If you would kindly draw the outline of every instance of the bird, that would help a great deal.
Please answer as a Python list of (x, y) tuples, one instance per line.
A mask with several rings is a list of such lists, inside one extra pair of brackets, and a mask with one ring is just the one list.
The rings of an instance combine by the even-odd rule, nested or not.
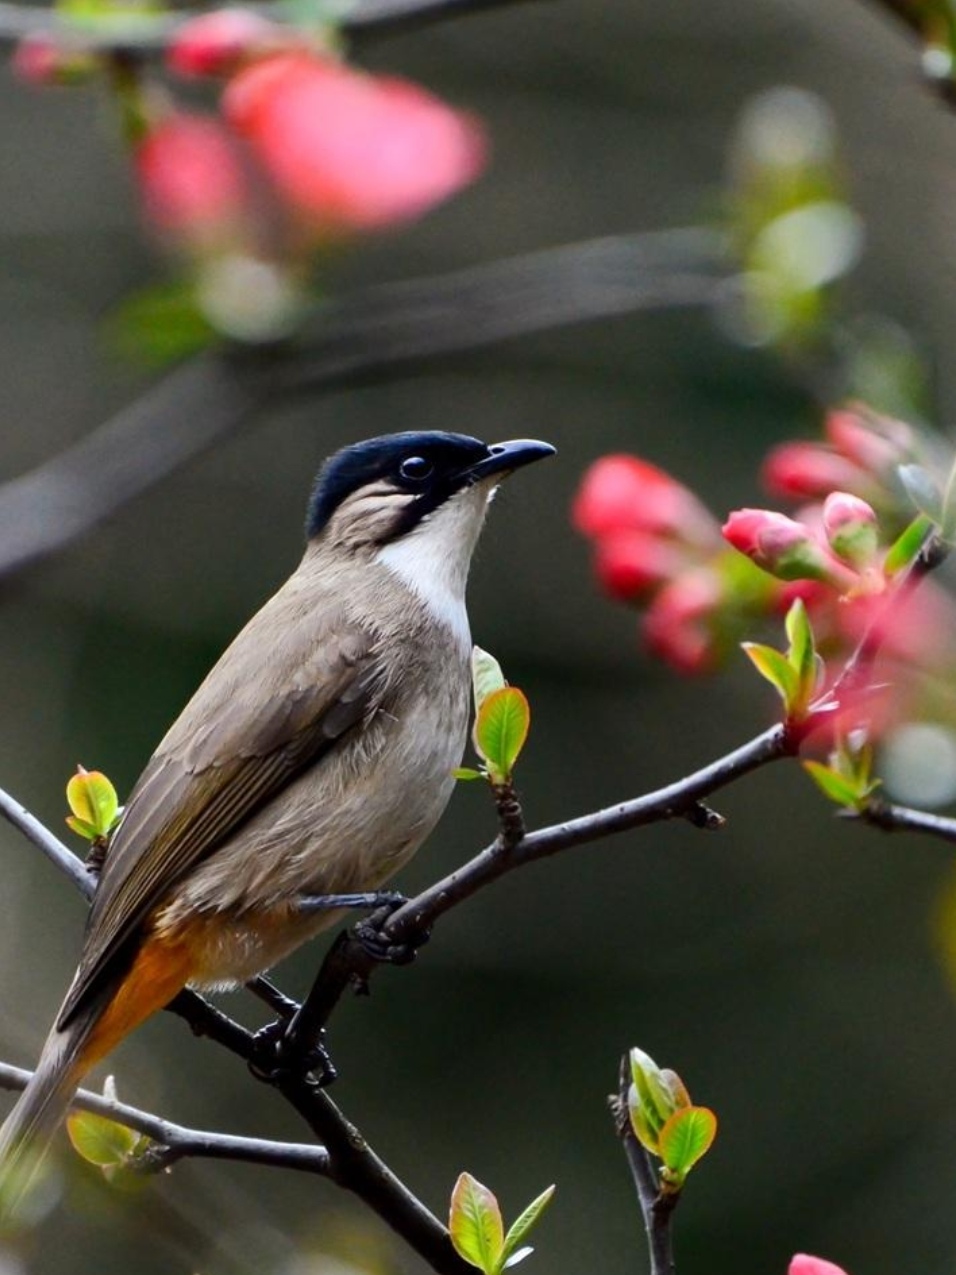
[(345, 914), (332, 905), (340, 896), (376, 890), (412, 856), (436, 824), (450, 797), (466, 741), (469, 714), (471, 638), (465, 598), (469, 567), (490, 500), (505, 475), (555, 453), (552, 445), (530, 439), (487, 444), (466, 434), (408, 430), (359, 442), (335, 452), (318, 472), (308, 505), (305, 553), (293, 573), (230, 643), (161, 741), (134, 787), (106, 853), (88, 917), (77, 969), (30, 1080), (0, 1130), (0, 1220), (13, 1220), (84, 1075), (126, 1036), (185, 988), (225, 991), (253, 979)]

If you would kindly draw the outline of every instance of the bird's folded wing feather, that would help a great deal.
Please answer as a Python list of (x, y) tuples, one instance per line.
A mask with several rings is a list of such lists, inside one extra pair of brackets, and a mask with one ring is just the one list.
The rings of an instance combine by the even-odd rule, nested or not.
[(282, 605), (278, 594), (269, 625), (263, 611), (254, 618), (207, 677), (151, 759), (133, 791), (120, 827), (114, 835), (92, 906), (80, 966), (57, 1022), (61, 1029), (127, 960), (129, 945), (147, 916), (189, 871), (215, 851), (241, 823), (276, 797), (295, 776), (316, 763), (378, 704), (382, 681), (371, 635), (364, 628), (342, 621), (324, 624), (321, 645), (300, 636), (313, 627), (291, 622), (285, 629), (274, 612)]

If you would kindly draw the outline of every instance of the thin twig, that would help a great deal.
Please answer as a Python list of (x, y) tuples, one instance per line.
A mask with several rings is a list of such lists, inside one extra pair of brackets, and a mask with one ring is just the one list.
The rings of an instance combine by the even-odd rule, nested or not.
[(43, 824), (23, 806), (7, 793), (0, 788), (0, 815), (16, 828), (50, 860), (62, 873), (66, 875), (87, 900), (91, 899), (95, 889), (96, 879), (79, 858), (75, 855)]
[(621, 1062), (618, 1092), (610, 1098), (609, 1103), (617, 1134), (621, 1141), (633, 1180), (646, 1233), (650, 1262), (650, 1275), (674, 1275), (675, 1269), (672, 1235), (671, 1218), (680, 1198), (679, 1192), (661, 1192), (659, 1176), (649, 1154), (635, 1136), (628, 1114), (628, 1096), (630, 1084), (629, 1060), (626, 1054)]
[[(116, 1121), (145, 1135), (159, 1145), (150, 1152), (151, 1167), (160, 1168), (187, 1157), (225, 1159), (292, 1169), (330, 1176), (330, 1159), (327, 1151), (321, 1146), (280, 1142), (192, 1129), (134, 1107), (86, 1090), (79, 1090), (72, 1101), (75, 1107)], [(33, 1075), (31, 1071), (0, 1062), (0, 1089), (22, 1090)]]
[(865, 807), (859, 810), (845, 810), (840, 812), (841, 817), (862, 822), (889, 832), (906, 831), (920, 832), (943, 840), (950, 843), (956, 843), (956, 819), (919, 810), (876, 798), (871, 798)]
[(522, 256), (438, 277), (370, 288), (328, 305), (297, 344), (265, 350), (205, 354), (174, 370), (128, 408), (34, 470), (0, 486), (0, 578), (63, 548), (208, 448), (237, 431), (267, 403), (282, 394), (312, 394), (461, 352), (483, 348), (513, 337), (603, 317), (648, 309), (706, 305), (714, 300), (724, 274), (719, 239), (706, 231), (687, 230), (604, 238)]

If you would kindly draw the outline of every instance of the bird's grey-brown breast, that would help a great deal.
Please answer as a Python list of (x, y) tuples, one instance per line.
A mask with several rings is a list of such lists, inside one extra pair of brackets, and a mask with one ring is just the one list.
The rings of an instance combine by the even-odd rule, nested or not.
[[(261, 913), (273, 904), (287, 915), (290, 896), (372, 890), (389, 878), (420, 846), (442, 814), (454, 787), (453, 771), (464, 751), (469, 711), (468, 651), (459, 632), (435, 623), (426, 603), (383, 572), (381, 578), (371, 571), (362, 596), (352, 595), (346, 609), (354, 616), (376, 615), (376, 629), (369, 656), (383, 681), (363, 722), (251, 817), (188, 876), (160, 916), (160, 927), (173, 929), (191, 914), (234, 911), (244, 926), (243, 945), (251, 947), (243, 977), (265, 967), (338, 918), (332, 913), (284, 922), (281, 937), (270, 933), (260, 952), (250, 930), (250, 909)], [(211, 951), (203, 982), (235, 981), (238, 952), (227, 943), (221, 955)]]

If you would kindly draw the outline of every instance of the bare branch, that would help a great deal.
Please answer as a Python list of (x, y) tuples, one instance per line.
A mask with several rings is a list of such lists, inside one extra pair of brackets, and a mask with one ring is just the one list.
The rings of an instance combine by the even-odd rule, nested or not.
[[(327, 1152), (322, 1146), (288, 1143), (191, 1129), (145, 1111), (85, 1090), (79, 1090), (73, 1101), (73, 1107), (116, 1121), (145, 1135), (159, 1145), (150, 1153), (150, 1168), (161, 1168), (185, 1157), (225, 1159), (298, 1170), (328, 1176), (331, 1163)], [(0, 1062), (0, 1089), (22, 1090), (33, 1075), (31, 1071)]]
[(865, 823), (888, 832), (911, 831), (923, 833), (956, 844), (956, 819), (927, 812), (900, 805), (877, 798), (872, 798), (863, 809), (840, 811), (840, 817)]
[(603, 238), (519, 257), (439, 277), (371, 288), (325, 307), (302, 343), (257, 352), (248, 350), (204, 355), (176, 369), (134, 403), (73, 446), (27, 474), (0, 486), (0, 578), (64, 547), (218, 441), (234, 433), (277, 394), (328, 390), (455, 353), (482, 348), (516, 336), (636, 310), (706, 305), (714, 300), (724, 276), (719, 239), (706, 231), (687, 230)]
[(91, 899), (97, 881), (80, 860), (34, 816), (24, 807), (0, 788), (0, 815), (15, 827), (31, 842), (38, 847), (57, 868), (66, 875), (87, 900)]

